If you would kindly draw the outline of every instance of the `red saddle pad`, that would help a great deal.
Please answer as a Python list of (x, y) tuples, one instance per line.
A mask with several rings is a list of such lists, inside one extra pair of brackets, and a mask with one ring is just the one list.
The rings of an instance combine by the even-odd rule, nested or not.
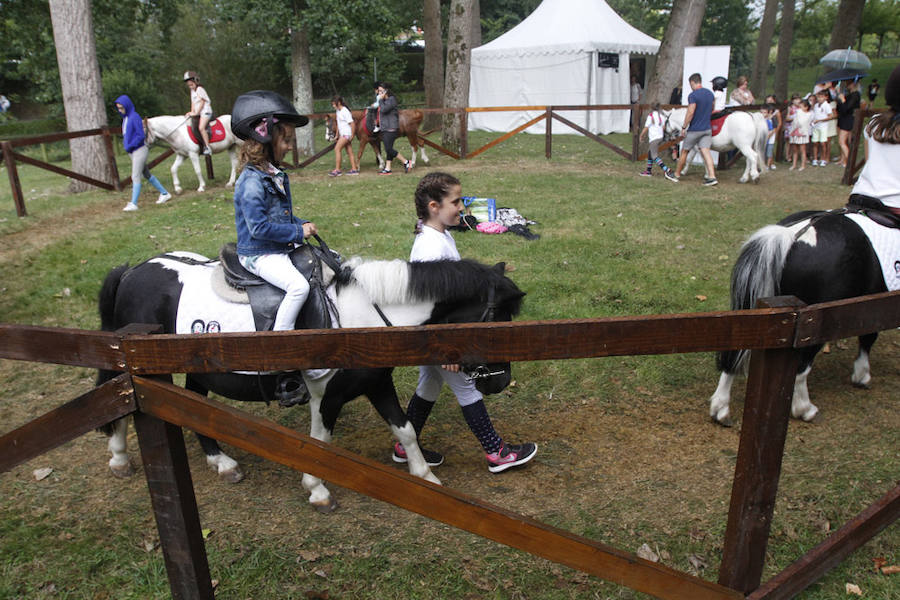
[(723, 126), (724, 122), (727, 117), (727, 115), (711, 121), (712, 136), (716, 136), (721, 130)]
[[(210, 144), (224, 140), (226, 136), (225, 128), (219, 119), (217, 119), (210, 123)], [(199, 145), (199, 142), (196, 138), (190, 124), (187, 127), (189, 137), (194, 143)]]

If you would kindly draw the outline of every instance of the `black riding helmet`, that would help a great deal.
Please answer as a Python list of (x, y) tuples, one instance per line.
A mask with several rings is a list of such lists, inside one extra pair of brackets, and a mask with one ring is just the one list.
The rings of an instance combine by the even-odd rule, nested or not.
[[(287, 122), (297, 126), (302, 126), (307, 124), (309, 120), (306, 116), (300, 115), (289, 101), (277, 93), (266, 90), (254, 90), (241, 95), (237, 98), (232, 110), (232, 131), (239, 138), (243, 140), (252, 139), (263, 144), (268, 144), (272, 141), (271, 128), (275, 122)], [(267, 123), (264, 134), (256, 130), (258, 126), (264, 119)]]
[(728, 82), (726, 78), (722, 76), (716, 76), (711, 81), (713, 91), (724, 91), (728, 84)]

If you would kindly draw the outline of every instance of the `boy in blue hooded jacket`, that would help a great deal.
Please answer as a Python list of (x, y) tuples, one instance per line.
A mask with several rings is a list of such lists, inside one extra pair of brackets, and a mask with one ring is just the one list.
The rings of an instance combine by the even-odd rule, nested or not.
[(115, 100), (115, 105), (119, 113), (123, 116), (122, 129), (124, 149), (129, 153), (132, 163), (132, 197), (130, 202), (124, 207), (123, 211), (134, 211), (138, 209), (137, 202), (142, 186), (141, 176), (145, 177), (160, 193), (157, 204), (161, 204), (166, 202), (172, 197), (157, 178), (151, 174), (146, 166), (149, 150), (145, 142), (145, 136), (142, 118), (136, 111), (130, 98), (126, 95), (121, 95)]

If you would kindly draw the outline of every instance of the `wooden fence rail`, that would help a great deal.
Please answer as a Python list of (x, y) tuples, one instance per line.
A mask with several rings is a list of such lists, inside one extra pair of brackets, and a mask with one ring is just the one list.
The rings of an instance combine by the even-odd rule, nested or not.
[[(510, 546), (665, 599), (786, 598), (814, 582), (838, 562), (900, 516), (900, 485), (765, 585), (760, 586), (786, 435), (798, 348), (830, 339), (879, 331), (900, 325), (900, 291), (806, 307), (794, 298), (766, 299), (757, 310), (678, 315), (513, 323), (247, 334), (149, 335), (147, 326), (111, 333), (0, 325), (0, 357), (123, 370), (124, 374), (0, 438), (0, 473), (107, 422), (133, 412), (173, 598), (213, 598), (213, 592), (181, 430), (184, 426), (281, 464)], [(433, 484), (160, 381), (139, 376), (153, 373), (332, 366), (361, 367), (452, 362), (463, 360), (527, 360), (708, 351), (746, 347), (753, 348), (739, 448), (718, 583), (708, 582)]]

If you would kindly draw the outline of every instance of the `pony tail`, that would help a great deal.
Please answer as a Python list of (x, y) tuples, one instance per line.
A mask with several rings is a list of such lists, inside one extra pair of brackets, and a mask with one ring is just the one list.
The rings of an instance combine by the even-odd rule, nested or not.
[(422, 232), (422, 228), (424, 224), (423, 220), (420, 218), (421, 219), (417, 219), (416, 224), (414, 230), (414, 234), (417, 235), (421, 233)]
[(866, 130), (867, 134), (874, 140), (881, 143), (894, 144), (900, 144), (900, 112), (894, 109), (888, 109), (888, 110), (873, 117), (867, 125)]

